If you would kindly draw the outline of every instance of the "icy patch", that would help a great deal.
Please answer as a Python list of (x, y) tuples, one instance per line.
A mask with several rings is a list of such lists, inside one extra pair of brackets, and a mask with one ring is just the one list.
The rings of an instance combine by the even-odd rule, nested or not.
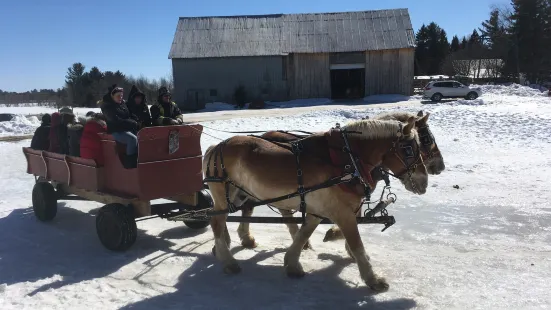
[(14, 119), (11, 121), (0, 122), (0, 136), (20, 135), (33, 134), (35, 130), (40, 124), (40, 122), (36, 116), (26, 117), (22, 115), (16, 115)]

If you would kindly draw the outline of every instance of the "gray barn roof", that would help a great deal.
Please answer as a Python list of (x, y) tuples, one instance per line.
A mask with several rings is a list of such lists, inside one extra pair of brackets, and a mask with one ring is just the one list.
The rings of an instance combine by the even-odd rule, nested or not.
[(194, 58), (248, 56), (262, 56), (285, 55), (289, 53), (315, 53), (344, 52), (408, 48), (413, 48), (415, 40), (410, 17), (407, 9), (331, 13), (262, 15), (213, 17), (180, 17), (168, 58)]

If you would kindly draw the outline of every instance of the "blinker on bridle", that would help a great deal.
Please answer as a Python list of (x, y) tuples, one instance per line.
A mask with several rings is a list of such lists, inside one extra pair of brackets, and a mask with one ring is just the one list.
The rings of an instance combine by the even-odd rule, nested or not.
[(434, 144), (436, 148), (436, 142), (432, 133), (430, 130), (428, 125), (423, 126), (425, 127), (420, 127), (418, 128), (419, 138), (421, 143), (422, 155), (425, 157), (422, 159), (428, 159), (432, 158), (438, 153), (440, 153), (438, 151), (434, 151), (432, 147), (433, 143)]

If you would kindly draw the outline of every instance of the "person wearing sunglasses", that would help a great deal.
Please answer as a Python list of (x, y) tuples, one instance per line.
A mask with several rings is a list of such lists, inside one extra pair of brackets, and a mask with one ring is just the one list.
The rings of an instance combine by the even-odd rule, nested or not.
[(131, 113), (123, 99), (124, 93), (123, 88), (117, 86), (117, 84), (114, 84), (108, 88), (108, 92), (104, 96), (101, 105), (101, 110), (107, 121), (107, 133), (111, 134), (116, 141), (126, 145), (126, 156), (123, 161), (124, 168), (129, 169), (137, 168), (138, 146), (138, 140), (136, 134), (138, 130), (138, 125), (136, 116)]

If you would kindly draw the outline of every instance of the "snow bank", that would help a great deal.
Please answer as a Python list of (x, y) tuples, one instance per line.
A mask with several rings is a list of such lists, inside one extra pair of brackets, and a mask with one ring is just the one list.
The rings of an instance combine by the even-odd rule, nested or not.
[(222, 102), (214, 102), (212, 103), (207, 103), (205, 108), (198, 111), (199, 112), (209, 112), (222, 111), (235, 110), (237, 106)]
[(21, 135), (33, 134), (36, 128), (40, 125), (40, 120), (35, 116), (26, 117), (23, 115), (16, 115), (12, 121), (0, 122), (0, 136)]
[(530, 97), (547, 96), (546, 92), (527, 86), (516, 84), (512, 84), (508, 85), (471, 85), (471, 87), (480, 87), (484, 95), (512, 96), (526, 97)]

